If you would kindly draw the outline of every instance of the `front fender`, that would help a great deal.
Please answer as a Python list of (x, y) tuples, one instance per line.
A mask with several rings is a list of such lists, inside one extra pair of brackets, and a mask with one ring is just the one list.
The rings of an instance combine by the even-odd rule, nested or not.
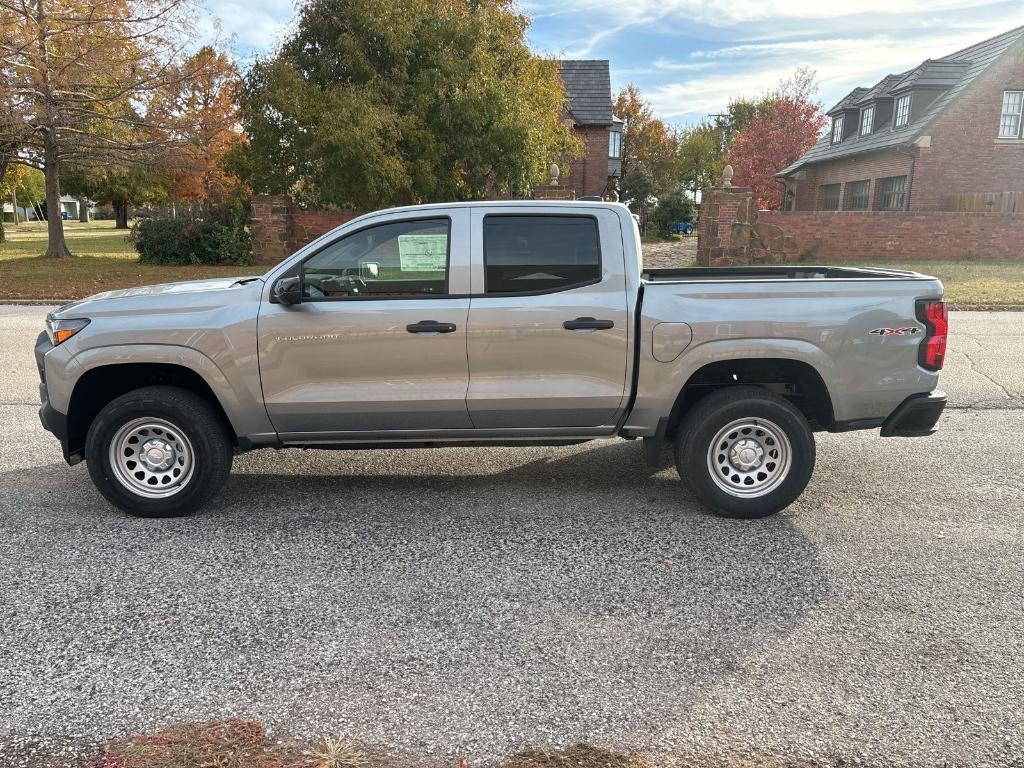
[(77, 353), (61, 366), (59, 359), (48, 355), (46, 359), (47, 384), (51, 405), (60, 412), (67, 414), (74, 385), (88, 371), (110, 365), (148, 363), (175, 365), (189, 369), (201, 377), (217, 398), (236, 434), (241, 437), (275, 434), (263, 403), (255, 399), (241, 383), (237, 386), (230, 380), (210, 357), (195, 349), (178, 345), (160, 344), (125, 344), (90, 348)]

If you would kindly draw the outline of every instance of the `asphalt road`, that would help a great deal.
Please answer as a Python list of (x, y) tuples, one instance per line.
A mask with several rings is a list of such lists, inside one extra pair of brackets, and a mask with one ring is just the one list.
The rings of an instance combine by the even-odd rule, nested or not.
[(645, 472), (637, 443), (606, 441), (568, 448), (360, 452), (260, 452), (237, 458), (233, 478), (214, 506), (193, 519), (131, 520), (107, 506), (88, 481), (85, 466), (65, 467), (56, 442), (39, 428), (31, 348), (45, 309), (0, 307), (0, 755), (5, 766), (174, 721), (239, 715), (300, 735), (340, 735), (415, 757), (487, 762), (526, 744), (564, 744), (585, 740), (648, 751), (665, 764), (693, 755), (749, 754), (894, 765), (1021, 765), (1024, 737), (1024, 313), (954, 313), (952, 349), (942, 383), (953, 398), (938, 435), (925, 440), (879, 439), (875, 433), (818, 436), (819, 464), (810, 486), (794, 507), (766, 521), (742, 522), (712, 518), (683, 490), (672, 470)]

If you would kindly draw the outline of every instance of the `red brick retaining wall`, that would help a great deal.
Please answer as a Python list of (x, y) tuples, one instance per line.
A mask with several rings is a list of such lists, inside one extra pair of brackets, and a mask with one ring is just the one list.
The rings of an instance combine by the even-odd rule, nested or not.
[(785, 260), (825, 263), (853, 260), (878, 260), (897, 259), (946, 260), (972, 258), (984, 260), (1021, 260), (1024, 267), (1024, 216), (999, 214), (938, 212), (793, 212), (759, 211), (757, 222), (779, 226), (786, 237)]
[(303, 211), (295, 207), (288, 196), (257, 195), (253, 198), (251, 206), (251, 228), (255, 263), (268, 265), (277, 263), (306, 244), (341, 224), (351, 220), (361, 214), (351, 211)]

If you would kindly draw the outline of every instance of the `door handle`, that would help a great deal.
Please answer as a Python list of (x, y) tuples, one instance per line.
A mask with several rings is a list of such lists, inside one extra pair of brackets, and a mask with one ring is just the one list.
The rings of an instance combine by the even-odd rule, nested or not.
[(406, 329), (409, 333), (424, 334), (449, 333), (456, 331), (456, 325), (452, 323), (444, 323), (431, 320), (425, 320), (419, 322), (407, 325)]
[(601, 320), (590, 317), (580, 317), (573, 320), (568, 320), (563, 323), (563, 327), (568, 330), (604, 330), (614, 328), (614, 322), (610, 320)]

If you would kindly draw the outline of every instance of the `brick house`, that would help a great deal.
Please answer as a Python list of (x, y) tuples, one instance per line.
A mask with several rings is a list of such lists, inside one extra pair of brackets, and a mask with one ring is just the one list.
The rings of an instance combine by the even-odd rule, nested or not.
[(574, 133), (582, 142), (585, 150), (582, 157), (568, 161), (568, 171), (559, 180), (559, 187), (570, 190), (573, 197), (595, 196), (605, 197), (611, 182), (621, 176), (621, 141), (622, 121), (613, 116), (612, 106), (609, 62), (605, 60), (566, 60), (560, 62), (560, 73), (569, 102), (567, 118), (572, 121)]
[(1024, 212), (1024, 27), (1018, 28), (938, 59), (930, 59), (904, 73), (887, 76), (871, 88), (855, 88), (828, 112), (831, 129), (810, 151), (775, 176), (783, 185), (782, 209), (792, 211), (935, 211)]

